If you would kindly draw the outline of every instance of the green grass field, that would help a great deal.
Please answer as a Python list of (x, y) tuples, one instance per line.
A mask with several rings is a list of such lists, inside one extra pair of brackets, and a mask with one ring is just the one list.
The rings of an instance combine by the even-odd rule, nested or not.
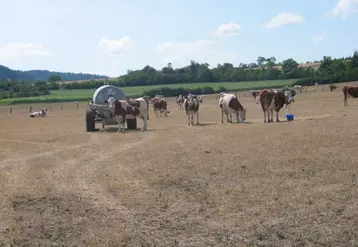
[[(163, 87), (174, 88), (179, 88), (192, 89), (200, 87), (212, 87), (215, 91), (221, 87), (225, 87), (228, 91), (243, 91), (253, 89), (258, 89), (268, 87), (277, 87), (290, 86), (297, 80), (271, 80), (269, 81), (240, 82), (204, 83), (180, 84), (157, 85), (151, 86), (126, 87), (120, 88), (128, 95), (142, 95), (146, 91), (155, 89), (159, 89)], [(0, 104), (13, 104), (30, 103), (53, 102), (83, 101), (87, 101), (90, 96), (91, 99), (95, 90), (93, 89), (84, 89), (82, 90), (59, 90), (51, 91), (50, 95), (34, 97), (19, 98), (5, 99), (0, 100)]]

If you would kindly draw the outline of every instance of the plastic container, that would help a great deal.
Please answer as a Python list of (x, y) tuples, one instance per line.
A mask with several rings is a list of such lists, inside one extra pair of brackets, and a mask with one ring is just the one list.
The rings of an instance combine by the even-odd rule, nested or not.
[(286, 114), (286, 117), (287, 121), (293, 121), (294, 119), (294, 114)]

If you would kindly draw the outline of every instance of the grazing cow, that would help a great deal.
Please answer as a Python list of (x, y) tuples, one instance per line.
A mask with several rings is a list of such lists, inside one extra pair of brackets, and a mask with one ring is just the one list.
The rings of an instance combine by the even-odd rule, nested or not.
[(112, 98), (108, 100), (109, 106), (112, 112), (114, 117), (118, 123), (119, 128), (118, 132), (124, 131), (124, 124), (126, 116), (127, 115), (132, 115), (135, 117), (141, 118), (143, 121), (143, 125), (141, 131), (146, 131), (147, 129), (147, 122), (149, 119), (149, 101), (147, 97), (142, 97), (134, 99), (119, 100), (115, 100)]
[(177, 95), (176, 102), (178, 106), (178, 110), (183, 109), (184, 99), (185, 98), (181, 95), (179, 95), (178, 97)]
[(246, 110), (241, 104), (238, 99), (236, 95), (231, 93), (229, 94), (224, 94), (220, 97), (219, 101), (219, 105), (221, 109), (221, 114), (222, 118), (221, 123), (223, 123), (223, 117), (224, 113), (226, 114), (228, 123), (232, 123), (232, 112), (236, 113), (237, 122), (244, 122), (246, 119)]
[(154, 112), (156, 117), (157, 116), (158, 118), (158, 112), (160, 112), (160, 115), (161, 117), (163, 112), (164, 114), (164, 116), (167, 117), (167, 112), (168, 114), (167, 107), (167, 103), (164, 98), (154, 98), (152, 101)]
[(183, 97), (185, 98), (184, 102), (184, 106), (188, 120), (188, 125), (192, 124), (193, 126), (194, 124), (194, 114), (196, 115), (197, 123), (198, 126), (199, 124), (199, 105), (200, 105), (199, 101), (195, 95), (191, 94), (188, 94), (190, 95)]
[(36, 111), (31, 113), (30, 116), (31, 118), (38, 117), (45, 117), (47, 114), (48, 109), (47, 111), (47, 109), (43, 109), (40, 111)]
[[(283, 92), (282, 92), (271, 90), (264, 89), (260, 94), (258, 97), (258, 101), (255, 103), (260, 103), (263, 111), (264, 113), (264, 122), (273, 122), (273, 112), (275, 109), (276, 113), (276, 122), (280, 122), (279, 117), (279, 112), (284, 105), (287, 104), (288, 100)], [(266, 119), (266, 113), (267, 114), (267, 118), (269, 119)]]
[(347, 100), (349, 96), (353, 97), (354, 98), (358, 98), (358, 87), (344, 86), (342, 92), (343, 90), (344, 98), (344, 106), (348, 106), (348, 104)]

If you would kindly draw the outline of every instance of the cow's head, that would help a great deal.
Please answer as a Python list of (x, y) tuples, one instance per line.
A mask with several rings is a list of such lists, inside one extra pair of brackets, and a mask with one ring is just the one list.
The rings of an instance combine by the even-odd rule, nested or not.
[(287, 104), (291, 104), (289, 103), (294, 102), (294, 99), (291, 93), (291, 91), (285, 91), (284, 96), (285, 94), (285, 103)]
[(238, 116), (239, 114), (239, 118), (240, 122), (244, 122), (246, 119), (246, 108), (242, 108), (244, 109), (240, 110)]

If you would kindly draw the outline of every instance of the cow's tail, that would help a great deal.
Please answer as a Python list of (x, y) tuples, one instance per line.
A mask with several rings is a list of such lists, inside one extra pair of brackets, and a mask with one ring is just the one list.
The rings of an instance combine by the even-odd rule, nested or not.
[(344, 106), (345, 106), (349, 105), (347, 104), (348, 94), (348, 86), (344, 86), (342, 92), (343, 90), (344, 100)]

